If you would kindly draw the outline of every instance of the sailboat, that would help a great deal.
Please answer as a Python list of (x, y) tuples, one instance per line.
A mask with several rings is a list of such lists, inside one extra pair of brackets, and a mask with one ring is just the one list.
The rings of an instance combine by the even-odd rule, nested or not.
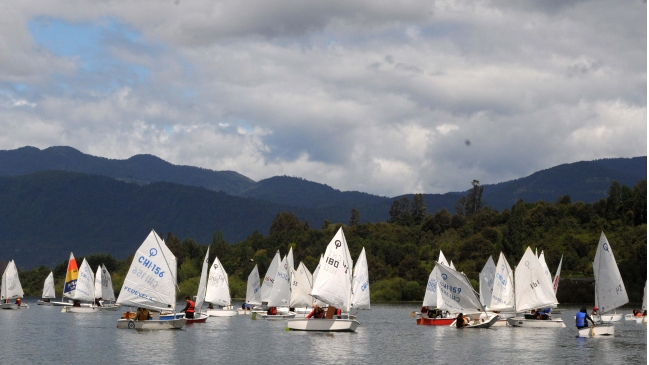
[[(117, 328), (128, 329), (156, 330), (161, 329), (179, 329), (185, 326), (186, 319), (176, 317), (176, 291), (177, 285), (176, 280), (177, 268), (176, 259), (169, 249), (153, 229), (135, 253), (135, 254), (120, 292), (116, 303), (121, 305), (140, 308), (137, 313), (126, 312), (123, 318), (117, 321)], [(173, 316), (161, 317), (161, 311), (173, 311)], [(150, 317), (145, 311), (150, 311)]]
[[(266, 273), (261, 285), (261, 294), (262, 306), (268, 302), (270, 293), (273, 286), (277, 269), (281, 260), (279, 250), (278, 250), (271, 263)], [(262, 308), (257, 308), (252, 312), (262, 312), (266, 310)]]
[[(600, 309), (602, 314), (592, 320), (602, 322), (590, 327), (579, 329), (579, 337), (610, 336), (614, 336), (614, 325), (609, 322), (613, 315), (607, 315), (606, 312), (612, 311), (628, 302), (628, 296), (610, 245), (602, 231), (593, 263), (593, 270), (595, 278), (595, 304)], [(621, 319), (623, 315), (619, 314), (620, 318)]]
[(291, 286), (289, 307), (295, 309), (295, 317), (305, 317), (312, 309), (313, 299), (310, 294), (312, 287), (312, 282), (313, 280), (312, 275), (303, 262), (300, 262), (298, 266), (297, 270), (292, 270), (291, 277)]
[(54, 280), (53, 276), (53, 272), (50, 273), (46, 278), (44, 282), (42, 297), (42, 300), (38, 300), (37, 305), (46, 305), (51, 306), (53, 305), (49, 299), (55, 298)]
[[(253, 306), (257, 306), (262, 304), (261, 297), (260, 279), (259, 278), (258, 267), (256, 264), (248, 277), (247, 283), (246, 298), (245, 303), (249, 305), (250, 309)], [(250, 314), (251, 310), (246, 308), (240, 308), (236, 310), (238, 314)]]
[(501, 252), (495, 269), (494, 280), (490, 302), (489, 310), (498, 313), (501, 319), (493, 325), (496, 326), (506, 326), (508, 317), (514, 317), (514, 300), (513, 277), (513, 273), (503, 253)]
[[(431, 325), (440, 326), (449, 325), (454, 322), (454, 319), (449, 316), (445, 316), (445, 311), (446, 309), (439, 290), (437, 276), (439, 270), (436, 264), (429, 276), (423, 302), (419, 314), (416, 315), (416, 323), (419, 325)], [(449, 266), (441, 250), (440, 251), (437, 263), (443, 266)]]
[[(99, 265), (95, 275), (95, 300), (101, 300), (102, 305), (98, 308), (101, 310), (110, 310), (114, 311), (121, 306), (114, 304), (115, 298), (111, 275), (103, 264), (100, 267)], [(105, 303), (107, 302), (114, 302), (112, 303)]]
[(55, 306), (70, 306), (74, 304), (69, 301), (65, 301), (64, 297), (65, 298), (73, 298), (74, 293), (76, 288), (78, 275), (78, 267), (76, 261), (72, 252), (71, 251), (68, 263), (64, 285), (62, 299), (60, 302), (50, 302)]
[(370, 310), (370, 297), (369, 280), (368, 265), (364, 247), (363, 247), (353, 271), (353, 280), (352, 289), (351, 308), (356, 310), (361, 309)]
[(491, 255), (490, 255), (485, 265), (479, 275), (479, 285), (480, 301), (485, 308), (489, 309), (490, 307), (494, 284), (495, 275), (495, 271), (496, 267)]
[[(23, 298), (24, 294), (18, 275), (18, 272), (14, 260), (11, 260), (7, 265), (2, 275), (2, 279), (0, 285), (0, 299), (2, 302), (0, 305), (0, 309), (23, 309), (28, 308), (28, 305), (17, 300)], [(9, 303), (10, 299), (16, 299), (17, 303)]]
[(207, 279), (209, 263), (209, 246), (203, 261), (202, 269), (200, 277), (199, 285), (197, 290), (197, 294), (195, 298), (194, 318), (186, 318), (186, 324), (201, 323), (205, 323), (209, 316), (205, 313), (203, 313), (203, 305), (205, 300), (207, 289)]
[(354, 332), (360, 324), (356, 319), (346, 316), (333, 316), (336, 308), (340, 309), (344, 312), (349, 313), (351, 308), (352, 280), (352, 273), (353, 263), (343, 231), (341, 227), (332, 239), (328, 245), (322, 262), (322, 266), (314, 280), (311, 296), (329, 305), (325, 319), (308, 318), (288, 320), (288, 328), (293, 330), (312, 331), (341, 331)]
[[(270, 308), (274, 307), (276, 308), (281, 307), (289, 309), (291, 283), (290, 282), (290, 273), (287, 259), (285, 256), (278, 266), (276, 272), (271, 290), (269, 294), (267, 305)], [(295, 317), (295, 312), (289, 310), (287, 311), (281, 311), (278, 309), (275, 315), (268, 312), (264, 313), (262, 312), (257, 314), (258, 317), (262, 319), (273, 320), (293, 318)]]
[[(84, 258), (78, 272), (79, 273), (76, 284), (76, 288), (72, 297), (73, 301), (79, 305), (64, 306), (61, 312), (64, 313), (91, 313), (99, 311), (99, 306), (94, 305), (95, 297), (95, 280), (94, 275), (90, 267), (85, 258)], [(81, 306), (81, 302), (88, 303), (84, 306)]]
[[(543, 268), (537, 256), (528, 247), (515, 270), (514, 279), (514, 305), (516, 313), (538, 308), (544, 308), (558, 304), (556, 297), (553, 291), (552, 284), (550, 277)], [(507, 318), (507, 322), (510, 326), (517, 327), (548, 327), (563, 328), (565, 325), (562, 319), (554, 319), (540, 320), (523, 317)]]
[(215, 259), (210, 269), (205, 301), (221, 307), (220, 309), (213, 309), (207, 310), (207, 315), (221, 317), (231, 317), (236, 315), (237, 311), (233, 309), (231, 302), (231, 298), (229, 286), (229, 280), (228, 275), (217, 256)]
[(497, 314), (488, 315), (477, 294), (472, 287), (465, 275), (451, 268), (438, 263), (435, 267), (438, 267), (437, 274), (438, 291), (441, 293), (441, 298), (444, 303), (446, 308), (455, 313), (472, 314), (472, 322), (465, 327), (470, 328), (490, 328), (499, 318)]

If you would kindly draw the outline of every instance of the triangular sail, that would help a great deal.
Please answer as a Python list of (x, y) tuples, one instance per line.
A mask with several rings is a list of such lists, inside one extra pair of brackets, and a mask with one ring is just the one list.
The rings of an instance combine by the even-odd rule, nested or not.
[[(317, 277), (320, 269), (323, 263), (324, 257), (321, 253), (321, 255), (319, 261), (319, 262), (313, 273), (312, 278), (312, 287), (314, 282), (315, 283)], [(319, 307), (323, 307), (327, 304), (323, 302), (314, 298), (313, 299), (313, 303), (317, 305)]]
[[(422, 305), (434, 308), (444, 309), (445, 307), (443, 302), (441, 298), (441, 294), (438, 289), (437, 284), (437, 277), (438, 271), (435, 266), (429, 275), (428, 281), (423, 303)], [(440, 251), (437, 263), (441, 265), (448, 266), (448, 264), (441, 250)]]
[(175, 310), (176, 298), (176, 259), (158, 235), (152, 230), (135, 254), (117, 299), (117, 304), (134, 307), (142, 307), (157, 310)]
[(256, 264), (251, 272), (248, 277), (247, 284), (246, 299), (246, 303), (253, 305), (262, 305), (261, 294), (260, 281), (259, 277), (258, 268)]
[(513, 272), (508, 263), (503, 253), (501, 252), (496, 266), (496, 270), (494, 280), (494, 284), (492, 292), (492, 296), (489, 309), (493, 311), (505, 311), (514, 309), (514, 299), (513, 276)]
[(642, 308), (643, 311), (647, 309), (647, 282), (646, 280), (645, 284), (643, 297)]
[(317, 278), (315, 279), (311, 295), (315, 298), (324, 302), (329, 305), (347, 312), (350, 310), (351, 283), (352, 271), (352, 261), (350, 256), (348, 246), (341, 227), (328, 245)]
[(84, 258), (78, 272), (79, 273), (77, 281), (76, 289), (74, 293), (73, 299), (74, 299), (86, 302), (94, 302), (95, 298), (95, 284), (94, 275), (90, 267), (85, 258)]
[(551, 282), (553, 282), (552, 276), (548, 266), (545, 260), (544, 251), (542, 250), (540, 255), (539, 256), (539, 262), (540, 262), (544, 272), (550, 281)]
[(277, 268), (274, 281), (273, 286), (269, 295), (268, 304), (269, 307), (288, 306), (290, 299), (290, 272), (286, 257), (280, 262)]
[(42, 298), (55, 298), (55, 292), (54, 283), (53, 272), (50, 272), (50, 273), (45, 280), (43, 288)]
[(209, 245), (204, 259), (198, 288), (197, 295), (195, 303), (195, 310), (202, 314), (202, 307), (205, 299), (207, 287), (207, 281), (209, 262)]
[(451, 261), (449, 264), (449, 267), (454, 270), (456, 270), (452, 260)]
[(563, 255), (562, 255), (556, 272), (553, 281), (553, 290), (556, 296), (560, 279), (560, 275), (562, 263)]
[(439, 257), (437, 262), (443, 265), (448, 266), (450, 266), (449, 265), (442, 251), (440, 249)]
[(550, 279), (544, 271), (539, 260), (529, 247), (528, 247), (515, 271), (515, 304), (517, 312), (531, 309), (547, 307), (558, 304), (552, 286)]
[(297, 269), (291, 274), (291, 281), (290, 306), (291, 308), (302, 307), (309, 307), (313, 304), (313, 299), (310, 294), (312, 286), (312, 276), (307, 267), (301, 262), (300, 262)]
[(102, 283), (101, 285), (102, 277), (102, 273), (101, 266), (98, 266), (98, 268), (95, 274), (94, 286), (94, 290), (95, 298), (100, 298), (100, 296), (103, 300), (102, 293)]
[(353, 271), (353, 277), (352, 294), (351, 307), (354, 309), (370, 309), (370, 291), (369, 284), (368, 265), (364, 247), (363, 247)]
[(595, 277), (595, 297), (601, 313), (611, 311), (629, 302), (628, 296), (610, 245), (602, 231), (598, 245), (593, 265), (593, 269)]
[(222, 306), (227, 306), (231, 305), (231, 297), (229, 287), (228, 275), (217, 256), (209, 270), (209, 279), (207, 284), (207, 288), (204, 301)]
[(102, 264), (102, 296), (103, 300), (112, 301), (116, 300), (115, 295), (111, 276), (104, 264)]
[(1, 280), (0, 299), (5, 300), (19, 298), (23, 298), (24, 294), (18, 275), (18, 272), (14, 260), (11, 260), (6, 267)]
[(488, 260), (479, 275), (479, 284), (480, 300), (484, 307), (490, 307), (493, 290), (495, 274), (495, 270), (496, 268), (493, 260), (491, 256), (489, 256)]
[(438, 290), (442, 294), (441, 298), (448, 310), (455, 313), (459, 312), (468, 313), (482, 311), (485, 310), (472, 287), (468, 283), (468, 279), (461, 273), (449, 267), (443, 265), (437, 264), (438, 272), (437, 276)]
[(71, 251), (68, 263), (64, 285), (63, 296), (69, 298), (73, 298), (76, 287), (78, 275), (78, 267), (75, 259)]
[(281, 260), (280, 255), (278, 250), (271, 263), (267, 271), (262, 283), (261, 288), (261, 296), (262, 302), (268, 302), (269, 297), (274, 281), (275, 275), (277, 271), (277, 267), (278, 267)]
[(290, 270), (289, 269), (289, 273), (291, 270), (295, 270), (293, 252), (292, 246), (289, 250), (289, 251), (286, 258), (287, 258), (287, 263)]

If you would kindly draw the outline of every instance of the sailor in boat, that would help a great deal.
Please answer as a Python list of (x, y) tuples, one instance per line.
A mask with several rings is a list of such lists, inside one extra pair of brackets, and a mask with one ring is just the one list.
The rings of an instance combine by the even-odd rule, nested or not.
[(195, 304), (188, 295), (186, 298), (186, 305), (184, 309), (180, 311), (185, 313), (185, 318), (189, 318), (193, 319), (194, 317), (195, 308)]
[(16, 298), (16, 300), (15, 304), (20, 307), (21, 303), (21, 298)]
[(73, 307), (81, 307), (81, 304), (80, 300), (74, 300), (73, 303)]
[(135, 320), (142, 321), (151, 319), (150, 318), (150, 314), (148, 309), (146, 308), (144, 308), (138, 307), (135, 316)]
[(245, 303), (243, 303), (241, 308), (244, 310), (251, 310), (251, 306), (247, 303), (243, 302)]
[(642, 314), (639, 310), (635, 309), (633, 311), (633, 316), (636, 317), (641, 317), (642, 315)]
[(315, 304), (314, 303), (314, 308), (305, 318), (310, 319), (308, 318), (324, 319), (325, 317), (325, 312), (323, 308), (319, 307)]
[(277, 315), (277, 308), (275, 307), (269, 307), (268, 311), (267, 312), (268, 315)]
[(588, 321), (590, 321), (593, 325), (595, 324), (591, 317), (588, 315), (586, 307), (585, 306), (581, 308), (581, 310), (575, 315), (576, 321), (576, 326), (579, 330), (583, 328), (588, 327)]
[(591, 311), (591, 315), (596, 316), (594, 315), (599, 315), (598, 311), (598, 307), (594, 307), (592, 313)]
[(99, 307), (103, 307), (103, 300), (100, 296), (100, 298), (96, 298), (95, 301), (95, 305)]
[(463, 315), (463, 313), (459, 313), (457, 317), (456, 318), (456, 327), (459, 328), (463, 328), (467, 326), (470, 322), (469, 323), (469, 318)]

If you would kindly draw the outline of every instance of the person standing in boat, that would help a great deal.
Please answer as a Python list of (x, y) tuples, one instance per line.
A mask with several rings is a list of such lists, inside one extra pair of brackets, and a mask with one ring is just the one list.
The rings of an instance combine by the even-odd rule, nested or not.
[(595, 324), (591, 317), (588, 315), (586, 307), (582, 307), (580, 311), (576, 313), (575, 319), (576, 317), (576, 326), (579, 330), (583, 328), (588, 327), (588, 321), (590, 321), (593, 325)]
[(184, 309), (180, 311), (185, 313), (185, 318), (189, 318), (192, 319), (194, 318), (195, 306), (195, 302), (191, 300), (191, 299), (188, 295), (186, 298), (186, 305)]

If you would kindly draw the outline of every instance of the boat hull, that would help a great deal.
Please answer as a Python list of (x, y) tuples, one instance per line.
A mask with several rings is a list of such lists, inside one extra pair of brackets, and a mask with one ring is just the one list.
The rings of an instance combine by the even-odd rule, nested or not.
[(636, 318), (642, 318), (641, 314), (640, 316), (636, 316), (632, 314), (626, 314), (624, 317), (625, 320), (632, 321), (636, 320)]
[(84, 307), (64, 306), (61, 311), (61, 313), (96, 313), (100, 311), (100, 307), (90, 306)]
[(614, 325), (609, 323), (610, 324), (600, 324), (594, 325), (590, 327), (586, 327), (578, 330), (578, 337), (599, 337), (614, 336)]
[(237, 310), (237, 314), (242, 315), (246, 315), (251, 314), (252, 311), (248, 309), (244, 309), (240, 308), (238, 309)]
[(195, 316), (195, 318), (185, 318), (186, 320), (186, 324), (203, 323), (205, 323), (209, 317), (207, 314), (203, 313), (196, 313)]
[(501, 319), (498, 315), (492, 315), (485, 320), (481, 322), (479, 321), (474, 321), (474, 324), (466, 326), (466, 328), (487, 328), (491, 327)]
[(455, 320), (455, 318), (417, 318), (416, 323), (417, 321), (417, 325), (443, 326), (450, 326)]
[(621, 321), (623, 318), (623, 314), (604, 314), (600, 315), (592, 315), (591, 318), (596, 322), (614, 322)]
[(179, 319), (165, 320), (151, 320), (137, 321), (130, 319), (119, 319), (117, 322), (117, 329), (152, 330), (182, 329), (186, 325), (186, 320), (184, 317)]
[(301, 331), (337, 332), (355, 332), (360, 323), (354, 319), (289, 319), (287, 327), (292, 330)]
[(291, 319), (295, 318), (295, 313), (293, 312), (287, 312), (289, 313), (281, 314), (271, 315), (264, 313), (257, 313), (257, 318), (267, 320), (276, 320)]
[(637, 324), (646, 324), (647, 322), (647, 317), (645, 316), (641, 316), (643, 317), (635, 317), (635, 320)]
[(537, 320), (535, 319), (527, 319), (519, 317), (515, 317), (513, 318), (508, 318), (506, 323), (510, 326), (515, 327), (538, 328), (565, 328), (566, 326), (562, 319)]
[(212, 310), (207, 310), (206, 313), (208, 316), (215, 317), (229, 317), (236, 316), (238, 312), (238, 310), (231, 310), (216, 309)]
[(37, 305), (49, 306), (53, 306), (54, 304), (51, 302), (46, 302), (42, 300), (38, 300), (37, 303)]

